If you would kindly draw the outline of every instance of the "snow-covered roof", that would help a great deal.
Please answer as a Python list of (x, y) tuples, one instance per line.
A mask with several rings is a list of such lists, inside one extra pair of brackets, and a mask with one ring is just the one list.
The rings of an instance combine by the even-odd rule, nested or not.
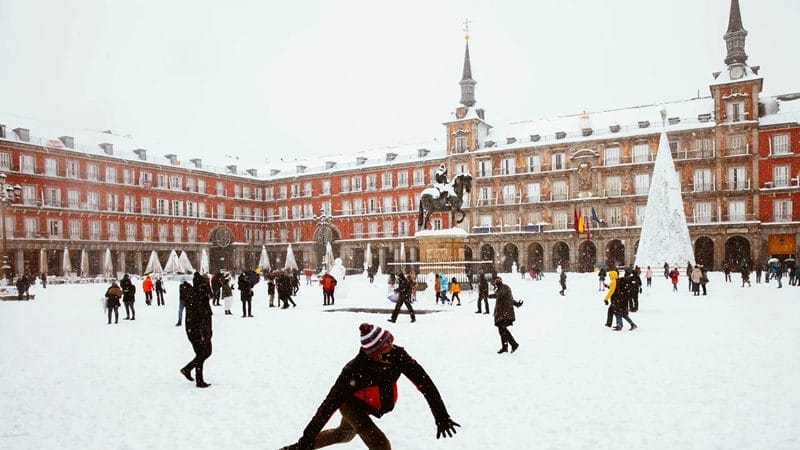
[(486, 140), (494, 143), (491, 147), (487, 146), (483, 151), (505, 150), (524, 147), (539, 146), (603, 139), (612, 139), (642, 135), (652, 135), (661, 129), (662, 120), (661, 111), (666, 110), (666, 132), (715, 127), (713, 101), (712, 97), (701, 97), (695, 99), (596, 112), (587, 112), (579, 114), (534, 120), (514, 122), (504, 125), (498, 125), (488, 133)]
[(761, 126), (766, 126), (791, 123), (800, 124), (800, 93), (794, 93), (767, 97), (760, 100), (764, 105), (765, 115), (758, 120)]

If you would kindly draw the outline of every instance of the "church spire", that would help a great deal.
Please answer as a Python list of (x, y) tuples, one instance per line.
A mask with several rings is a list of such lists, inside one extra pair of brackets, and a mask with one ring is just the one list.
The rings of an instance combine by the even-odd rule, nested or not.
[(465, 22), (465, 29), (464, 27), (466, 44), (465, 49), (465, 55), (462, 76), (462, 80), (458, 83), (461, 87), (461, 98), (460, 103), (465, 106), (470, 107), (476, 103), (474, 92), (476, 81), (472, 79), (471, 70), (468, 41), (469, 41), (469, 31), (468, 26), (470, 21), (467, 19)]
[(727, 55), (724, 61), (726, 65), (739, 64), (744, 64), (748, 57), (745, 52), (745, 39), (747, 35), (747, 31), (743, 28), (738, 0), (731, 0), (728, 29), (723, 37), (726, 43), (727, 51)]

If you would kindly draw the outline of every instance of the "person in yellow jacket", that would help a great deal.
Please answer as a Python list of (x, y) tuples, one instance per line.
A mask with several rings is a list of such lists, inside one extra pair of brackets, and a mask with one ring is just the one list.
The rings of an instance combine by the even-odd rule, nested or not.
[(619, 275), (616, 267), (612, 265), (608, 270), (607, 274), (610, 280), (608, 285), (606, 285), (607, 291), (606, 295), (604, 297), (604, 302), (608, 307), (607, 314), (607, 318), (605, 326), (610, 327), (612, 326), (613, 310), (613, 305), (611, 305), (611, 298), (615, 291), (616, 291), (617, 281)]
[(449, 291), (451, 295), (450, 303), (451, 305), (454, 300), (458, 300), (457, 306), (461, 306), (460, 299), (460, 285), (454, 277), (451, 281), (449, 288)]

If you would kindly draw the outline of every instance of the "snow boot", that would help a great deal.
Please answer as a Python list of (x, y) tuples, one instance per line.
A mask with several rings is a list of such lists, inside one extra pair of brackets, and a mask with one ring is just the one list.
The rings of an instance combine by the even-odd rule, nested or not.
[(638, 326), (634, 324), (632, 324), (629, 329), (631, 331), (632, 331), (638, 328)]
[(189, 381), (194, 381), (194, 379), (191, 374), (191, 367), (188, 365), (180, 369), (180, 373)]
[(206, 388), (212, 385), (209, 385), (211, 384), (205, 382), (203, 378), (203, 368), (200, 367), (196, 367), (195, 370), (196, 383), (196, 387), (201, 388)]
[(508, 351), (507, 347), (502, 347), (501, 349), (496, 352), (499, 354), (500, 354), (508, 352)]
[(623, 328), (619, 326), (615, 326), (611, 329), (615, 331), (619, 331)]
[(516, 343), (511, 345), (511, 353), (513, 353), (518, 349), (519, 345), (520, 344)]

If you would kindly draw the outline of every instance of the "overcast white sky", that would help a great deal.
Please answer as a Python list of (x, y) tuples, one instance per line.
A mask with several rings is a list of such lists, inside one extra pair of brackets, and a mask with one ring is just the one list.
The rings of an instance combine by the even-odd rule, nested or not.
[[(478, 106), (485, 108), (490, 124), (639, 105), (708, 95), (711, 72), (723, 69), (724, 43), (730, 0), (605, 0), (513, 1), (411, 0), (400, 2), (356, 1), (202, 1), (0, 0), (0, 111), (64, 124), (66, 134), (75, 127), (127, 134), (178, 154), (181, 159), (200, 157), (209, 162), (227, 163), (224, 154), (238, 154), (246, 161), (351, 153), (380, 146), (444, 139), (443, 122), (458, 104), (464, 45), (463, 20), (470, 17), (470, 47)], [(767, 94), (800, 92), (800, 40), (796, 34), (800, 18), (799, 0), (740, 0), (750, 65), (761, 65)]]

